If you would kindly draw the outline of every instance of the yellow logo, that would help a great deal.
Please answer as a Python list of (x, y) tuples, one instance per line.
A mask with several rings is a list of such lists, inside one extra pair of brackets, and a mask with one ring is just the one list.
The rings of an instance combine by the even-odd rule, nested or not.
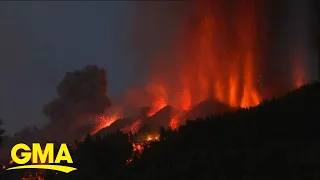
[[(68, 166), (58, 165), (61, 161), (65, 161), (69, 164), (72, 164), (73, 162), (67, 146), (66, 144), (61, 144), (59, 150), (55, 159), (54, 158), (54, 144), (52, 143), (47, 143), (44, 150), (43, 151), (39, 143), (33, 143), (32, 146), (32, 150), (28, 145), (21, 143), (14, 146), (11, 151), (11, 157), (12, 159), (15, 163), (21, 165), (19, 166), (13, 167), (6, 169), (8, 170), (21, 169), (44, 169), (60, 171), (66, 173), (76, 170), (76, 168)], [(20, 156), (16, 155), (19, 150), (24, 150), (22, 151)], [(31, 165), (23, 165), (29, 162), (31, 159)], [(40, 162), (37, 161), (40, 160)]]

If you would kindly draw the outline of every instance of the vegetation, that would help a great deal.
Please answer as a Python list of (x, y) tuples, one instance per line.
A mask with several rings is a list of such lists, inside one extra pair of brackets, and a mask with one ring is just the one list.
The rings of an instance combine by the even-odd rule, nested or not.
[[(0, 147), (2, 145), (3, 139), (3, 135), (5, 131), (2, 129), (0, 129)], [(0, 125), (2, 125), (3, 121), (0, 117)]]

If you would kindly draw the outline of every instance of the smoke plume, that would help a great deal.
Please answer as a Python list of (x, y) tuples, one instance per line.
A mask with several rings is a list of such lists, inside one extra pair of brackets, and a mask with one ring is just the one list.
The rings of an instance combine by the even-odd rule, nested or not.
[(51, 119), (50, 126), (53, 127), (57, 127), (59, 131), (63, 130), (71, 134), (78, 133), (82, 130), (80, 129), (86, 127), (83, 131), (89, 132), (93, 125), (89, 120), (94, 118), (98, 115), (103, 114), (110, 106), (110, 100), (107, 96), (107, 87), (106, 72), (102, 69), (100, 69), (96, 66), (87, 66), (81, 70), (77, 70), (73, 72), (68, 72), (57, 88), (58, 97), (51, 102), (44, 106), (43, 112)]

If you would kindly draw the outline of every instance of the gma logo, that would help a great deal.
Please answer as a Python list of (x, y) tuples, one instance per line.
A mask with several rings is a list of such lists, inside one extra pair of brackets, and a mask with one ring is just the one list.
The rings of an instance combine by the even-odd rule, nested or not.
[[(25, 169), (43, 169), (54, 170), (66, 173), (69, 173), (75, 170), (76, 170), (76, 168), (68, 166), (58, 165), (61, 161), (65, 161), (69, 164), (72, 164), (73, 162), (67, 146), (65, 143), (61, 144), (59, 150), (55, 159), (54, 158), (54, 144), (52, 143), (47, 143), (43, 151), (39, 143), (33, 143), (32, 146), (32, 150), (28, 145), (21, 143), (19, 143), (14, 146), (11, 151), (11, 157), (13, 161), (14, 162), (20, 166), (18, 166), (9, 168), (6, 170)], [(16, 155), (19, 150), (23, 150), (20, 156)], [(31, 165), (24, 165), (29, 162), (31, 159)], [(37, 161), (40, 160), (40, 162)]]

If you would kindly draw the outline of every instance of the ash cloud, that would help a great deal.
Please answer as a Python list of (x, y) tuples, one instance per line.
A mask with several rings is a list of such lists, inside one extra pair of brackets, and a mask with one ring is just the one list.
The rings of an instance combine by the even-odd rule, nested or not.
[[(81, 70), (77, 70), (73, 72), (68, 72), (57, 87), (58, 97), (44, 106), (43, 110), (44, 114), (50, 118), (50, 125), (55, 130), (66, 132), (71, 135), (65, 135), (76, 139), (77, 135), (82, 135), (90, 131), (94, 124), (90, 120), (94, 119), (98, 115), (103, 114), (111, 105), (110, 99), (107, 95), (107, 85), (106, 72), (96, 66), (87, 66)], [(79, 129), (84, 129), (80, 132), (86, 131), (79, 134)]]
[(23, 142), (29, 144), (35, 142), (63, 142), (72, 143), (76, 140), (80, 140), (96, 126), (94, 119), (99, 115), (104, 114), (111, 106), (111, 102), (108, 96), (108, 83), (105, 70), (93, 65), (88, 65), (82, 69), (71, 72), (67, 72), (62, 80), (56, 88), (58, 96), (50, 102), (43, 106), (43, 112), (49, 119), (49, 123), (40, 129), (36, 126), (32, 127), (27, 127), (16, 133), (12, 136), (5, 136), (3, 144), (0, 150), (0, 155), (6, 158), (10, 150), (16, 143)]

